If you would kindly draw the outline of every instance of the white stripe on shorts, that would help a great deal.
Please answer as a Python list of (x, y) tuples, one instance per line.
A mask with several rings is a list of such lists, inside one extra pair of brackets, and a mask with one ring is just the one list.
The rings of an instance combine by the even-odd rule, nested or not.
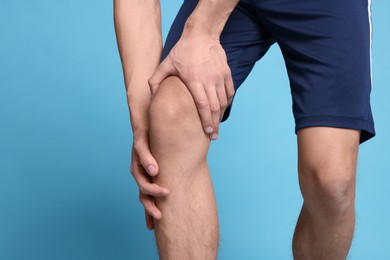
[(373, 88), (373, 84), (372, 69), (372, 23), (371, 4), (371, 0), (368, 0), (368, 15), (370, 30), (370, 73), (371, 85), (371, 89)]

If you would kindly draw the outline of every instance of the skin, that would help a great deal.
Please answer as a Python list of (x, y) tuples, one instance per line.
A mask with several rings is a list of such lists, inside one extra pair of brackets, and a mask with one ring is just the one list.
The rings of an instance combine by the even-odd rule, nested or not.
[(149, 112), (150, 122), (149, 134), (152, 153), (159, 163), (160, 170), (157, 176), (153, 177), (153, 182), (169, 189), (171, 193), (167, 198), (155, 198), (155, 203), (162, 213), (163, 217), (159, 220), (154, 221), (156, 238), (160, 259), (215, 259), (217, 254), (219, 235), (219, 229), (216, 203), (206, 158), (210, 143), (209, 135), (204, 132), (194, 100), (184, 83), (178, 77), (170, 77), (164, 80), (153, 99)]
[(145, 216), (148, 229), (153, 229), (153, 218), (158, 219), (162, 218), (160, 210), (156, 208), (153, 197), (168, 196), (169, 190), (152, 183), (151, 182), (150, 176), (155, 176), (159, 170), (157, 162), (150, 152), (149, 144), (148, 131), (149, 126), (148, 113), (151, 97), (151, 92), (148, 84), (148, 80), (155, 71), (159, 65), (162, 48), (161, 23), (161, 17), (159, 1), (142, 1), (114, 0), (114, 18), (118, 47), (122, 63), (128, 104), (130, 113), (131, 124), (133, 132), (133, 142), (131, 163), (130, 170), (140, 189), (139, 197), (145, 208)]
[(164, 79), (171, 75), (179, 76), (186, 86), (194, 98), (203, 126), (205, 132), (209, 134), (212, 140), (217, 139), (219, 123), (228, 104), (230, 104), (234, 94), (234, 88), (229, 66), (227, 64), (226, 54), (219, 41), (219, 37), (230, 14), (239, 1), (235, 0), (225, 0), (203, 1), (201, 0), (190, 17), (188, 19), (181, 37), (168, 56), (160, 65), (149, 81), (153, 95)]
[(304, 201), (295, 231), (293, 241), (293, 249), (294, 259), (346, 259), (352, 241), (355, 224), (355, 208), (354, 204), (356, 184), (356, 168), (360, 134), (359, 130), (322, 127), (311, 127), (298, 130), (298, 165), (299, 183)]
[[(219, 121), (234, 92), (229, 68), (226, 62), (226, 55), (218, 39), (226, 21), (238, 1), (217, 0), (201, 1), (186, 23), (182, 36), (166, 59), (159, 65), (162, 45), (161, 36), (160, 9), (159, 1), (114, 0), (114, 15), (118, 46), (122, 62), (133, 131), (133, 140), (131, 172), (140, 189), (140, 200), (145, 208), (146, 226), (154, 230), (161, 259), (216, 259), (218, 249), (219, 231), (216, 203), (206, 159), (211, 140), (217, 139)], [(293, 253), (295, 259), (346, 259), (353, 236), (355, 217), (354, 201), (355, 197), (356, 168), (360, 131), (325, 127), (308, 127), (298, 131), (298, 170), (300, 186), (304, 200), (293, 239)]]
[[(169, 190), (152, 183), (150, 177), (158, 174), (158, 165), (149, 148), (148, 131), (149, 126), (148, 113), (151, 98), (168, 75), (178, 75), (184, 82), (192, 95), (197, 106), (204, 130), (213, 140), (217, 139), (219, 120), (234, 96), (234, 88), (229, 68), (226, 61), (226, 55), (219, 41), (219, 37), (230, 14), (239, 0), (225, 0), (201, 1), (187, 21), (181, 38), (161, 65), (159, 64), (162, 48), (161, 25), (161, 14), (159, 0), (144, 1), (140, 0), (114, 0), (114, 18), (118, 47), (121, 59), (133, 133), (133, 140), (131, 172), (140, 188), (140, 200), (145, 208), (146, 223), (149, 229), (153, 229), (153, 218), (161, 219), (161, 212), (155, 205), (153, 197), (168, 196)], [(188, 60), (192, 60), (191, 64), (187, 63)], [(146, 87), (149, 82), (150, 88)]]

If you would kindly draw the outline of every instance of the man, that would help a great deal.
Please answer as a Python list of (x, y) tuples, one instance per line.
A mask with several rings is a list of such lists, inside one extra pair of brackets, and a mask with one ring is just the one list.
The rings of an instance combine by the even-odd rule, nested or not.
[(210, 141), (218, 138), (219, 122), (227, 119), (235, 90), (242, 84), (257, 60), (261, 58), (274, 42), (281, 48), (287, 67), (291, 88), (298, 146), (298, 166), (299, 182), (304, 201), (293, 238), (293, 254), (295, 259), (345, 259), (351, 245), (355, 222), (355, 210), (354, 205), (357, 155), (359, 144), (373, 137), (375, 133), (370, 104), (371, 81), (370, 68), (371, 29), (369, 0), (290, 1), (274, 0), (185, 0), (174, 22), (161, 55), (162, 44), (159, 1), (115, 0), (115, 23), (118, 45), (122, 63), (134, 137), (131, 171), (140, 189), (140, 199), (145, 208), (147, 227), (155, 230), (160, 259), (216, 259), (219, 235), (217, 209), (206, 159)]

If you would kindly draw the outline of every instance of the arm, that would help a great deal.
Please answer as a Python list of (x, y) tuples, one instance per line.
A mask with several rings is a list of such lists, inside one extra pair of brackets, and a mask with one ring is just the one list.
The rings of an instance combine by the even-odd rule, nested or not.
[(162, 63), (149, 81), (153, 94), (155, 92), (163, 80), (170, 75), (178, 75), (184, 82), (193, 96), (199, 112), (205, 132), (210, 135), (210, 139), (216, 139), (218, 135), (218, 131), (219, 123), (227, 106), (230, 104), (234, 94), (234, 88), (230, 70), (227, 64), (227, 57), (219, 41), (220, 36), (227, 20), (233, 10), (238, 3), (238, 0), (200, 0), (196, 8), (186, 22), (184, 30), (180, 39), (173, 48), (168, 56)]
[(133, 132), (133, 139), (132, 160), (130, 169), (140, 189), (140, 199), (144, 206), (147, 226), (151, 230), (153, 227), (152, 217), (161, 219), (161, 213), (154, 204), (153, 196), (165, 196), (170, 192), (165, 188), (160, 187), (156, 184), (151, 183), (149, 175), (154, 176), (158, 173), (158, 166), (156, 161), (151, 154), (149, 147), (148, 132), (148, 112), (151, 96), (148, 80), (159, 65), (162, 48), (161, 23), (160, 5), (158, 0), (114, 0), (114, 20), (118, 46), (124, 75), (127, 98)]
[(159, 65), (162, 48), (161, 23), (160, 5), (158, 0), (151, 0), (147, 1), (137, 0), (114, 0), (114, 17), (117, 40), (124, 76), (128, 104), (131, 116), (131, 122), (134, 133), (141, 132), (148, 128), (147, 123), (147, 111), (149, 106), (151, 95), (148, 85), (148, 80)]

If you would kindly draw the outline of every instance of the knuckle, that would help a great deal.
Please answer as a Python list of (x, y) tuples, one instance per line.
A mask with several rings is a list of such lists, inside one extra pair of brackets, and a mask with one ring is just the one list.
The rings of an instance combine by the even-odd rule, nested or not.
[(224, 99), (220, 101), (220, 107), (224, 109), (225, 108), (226, 108), (228, 103), (226, 99)]
[(142, 144), (141, 146), (140, 142), (136, 141), (134, 141), (133, 146), (135, 152), (138, 156), (140, 149), (141, 151)]
[(214, 74), (212, 78), (213, 81), (216, 82), (223, 82), (224, 78), (224, 73), (222, 72), (223, 73), (219, 73), (221, 72)]
[(227, 98), (230, 100), (234, 97), (235, 91), (234, 89), (228, 89), (227, 92)]
[(142, 194), (146, 194), (147, 190), (145, 186), (141, 184), (139, 185), (140, 193)]
[(220, 111), (220, 105), (216, 103), (214, 103), (210, 105), (210, 108), (211, 112), (215, 113)]
[(154, 79), (152, 78), (151, 77), (148, 81), (149, 86), (152, 88), (154, 87), (155, 83)]
[(208, 108), (209, 106), (208, 100), (205, 98), (200, 98), (202, 99), (197, 99), (196, 102), (197, 107), (202, 108)]
[(193, 84), (199, 82), (199, 78), (200, 78), (197, 70), (189, 70), (185, 71), (185, 73), (182, 73), (186, 75), (185, 77), (188, 79), (188, 82)]
[(224, 73), (225, 73), (225, 77), (231, 77), (231, 71), (229, 67), (226, 67), (226, 69)]

